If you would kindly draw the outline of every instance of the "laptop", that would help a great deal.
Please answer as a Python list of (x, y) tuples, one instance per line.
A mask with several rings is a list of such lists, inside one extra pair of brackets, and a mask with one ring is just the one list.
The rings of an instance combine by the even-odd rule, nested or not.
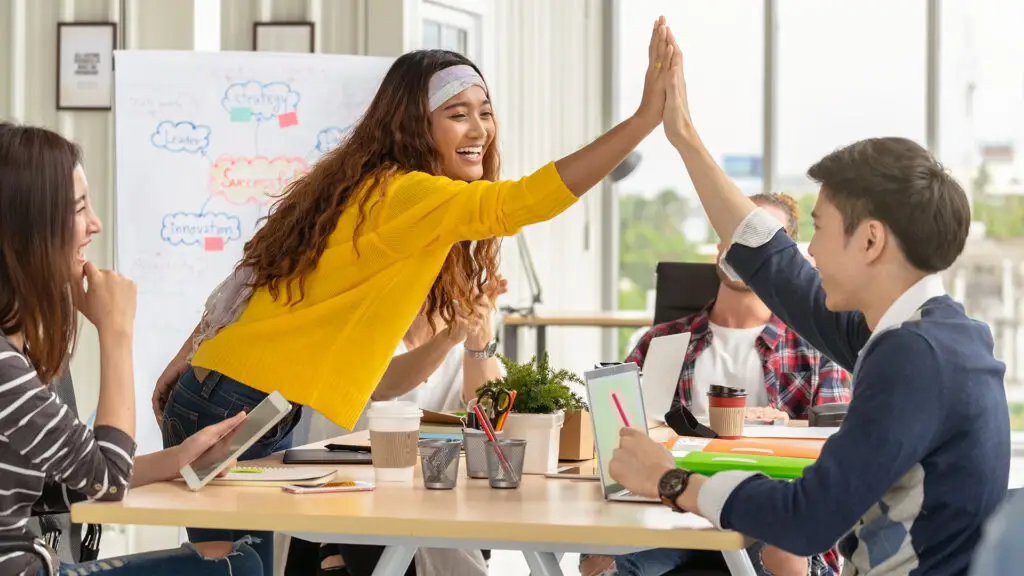
[(612, 501), (660, 503), (660, 500), (632, 494), (611, 478), (608, 469), (613, 452), (619, 445), (619, 430), (626, 425), (647, 433), (647, 422), (640, 385), (639, 368), (634, 362), (595, 369), (584, 373), (585, 386), (593, 424), (599, 475), (605, 499)]

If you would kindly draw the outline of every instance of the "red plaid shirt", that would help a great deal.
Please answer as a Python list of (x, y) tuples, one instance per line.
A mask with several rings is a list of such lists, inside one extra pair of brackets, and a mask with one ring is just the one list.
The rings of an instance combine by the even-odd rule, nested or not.
[[(770, 406), (787, 412), (791, 418), (806, 418), (810, 407), (826, 403), (849, 402), (850, 374), (812, 347), (774, 315), (756, 340), (757, 351), (761, 360)], [(691, 402), (696, 358), (711, 344), (713, 334), (710, 328), (709, 314), (714, 304), (714, 300), (701, 311), (678, 320), (657, 325), (647, 331), (625, 362), (633, 362), (642, 368), (652, 338), (674, 334), (690, 332), (691, 336), (685, 355), (676, 396), (688, 407)], [(811, 574), (824, 576), (839, 575), (838, 554), (834, 547), (823, 554), (811, 558)]]
[[(846, 371), (812, 347), (774, 315), (756, 340), (757, 351), (762, 363), (770, 406), (786, 412), (793, 419), (805, 419), (810, 407), (826, 403), (849, 402), (850, 376)], [(647, 332), (627, 358), (625, 362), (634, 362), (642, 368), (652, 338), (681, 333), (690, 332), (691, 336), (685, 355), (676, 395), (688, 408), (691, 404), (696, 359), (711, 343), (713, 334), (710, 329), (709, 314), (714, 300), (701, 311), (678, 320), (656, 325)]]

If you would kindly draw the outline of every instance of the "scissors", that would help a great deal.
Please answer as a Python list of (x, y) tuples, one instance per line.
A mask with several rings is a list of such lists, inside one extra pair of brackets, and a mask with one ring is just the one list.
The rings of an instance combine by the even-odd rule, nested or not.
[(512, 397), (508, 390), (502, 388), (486, 387), (478, 392), (476, 399), (477, 404), (484, 410), (489, 413), (488, 415), (492, 423), (492, 426), (496, 428), (504, 415), (508, 413), (512, 405)]

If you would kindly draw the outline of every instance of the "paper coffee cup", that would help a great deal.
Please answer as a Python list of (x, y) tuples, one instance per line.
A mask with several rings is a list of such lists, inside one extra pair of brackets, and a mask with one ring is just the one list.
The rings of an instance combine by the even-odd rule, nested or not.
[(743, 433), (746, 410), (746, 393), (739, 389), (720, 386), (712, 386), (712, 391), (708, 393), (710, 428), (722, 439), (733, 439), (741, 437)]
[(376, 482), (412, 482), (417, 461), (419, 433), (422, 412), (413, 402), (403, 401), (372, 402), (367, 414), (372, 452), (372, 464), (374, 469)]

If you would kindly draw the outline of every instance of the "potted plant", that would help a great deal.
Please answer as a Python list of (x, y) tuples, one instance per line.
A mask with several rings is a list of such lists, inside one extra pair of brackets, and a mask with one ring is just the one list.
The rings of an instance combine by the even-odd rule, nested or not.
[(527, 439), (523, 473), (540, 474), (557, 471), (561, 439), (560, 434), (567, 415), (587, 411), (587, 405), (580, 396), (571, 390), (569, 383), (584, 384), (577, 374), (565, 369), (555, 370), (551, 368), (548, 355), (546, 354), (539, 360), (535, 357), (524, 363), (518, 363), (503, 356), (498, 356), (506, 369), (503, 378), (488, 383), (484, 386), (500, 387), (517, 393), (511, 413), (507, 416), (504, 429), (505, 438)]

